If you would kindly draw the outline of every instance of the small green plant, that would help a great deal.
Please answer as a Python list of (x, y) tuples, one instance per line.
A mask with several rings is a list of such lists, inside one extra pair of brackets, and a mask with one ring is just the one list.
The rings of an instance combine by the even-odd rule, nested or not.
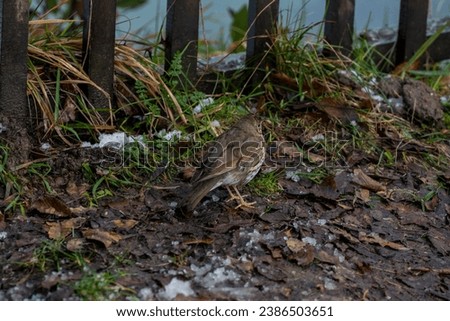
[(416, 202), (420, 203), (421, 207), (424, 212), (427, 210), (427, 203), (431, 201), (438, 193), (439, 189), (441, 189), (443, 184), (439, 183), (435, 186), (428, 186), (428, 190), (425, 194), (421, 193), (414, 194), (414, 199), (415, 197)]
[(303, 172), (296, 172), (297, 177), (302, 177), (308, 179), (317, 184), (321, 184), (326, 177), (328, 176), (328, 172), (325, 168), (321, 167), (315, 167), (309, 171)]
[(52, 187), (47, 179), (47, 177), (50, 173), (52, 169), (50, 165), (47, 163), (41, 162), (43, 163), (35, 163), (30, 165), (28, 169), (28, 174), (37, 176), (41, 180), (43, 185), (45, 189), (48, 193), (52, 193), (53, 191)]
[(157, 117), (159, 117), (161, 113), (160, 108), (155, 102), (155, 98), (151, 98), (148, 93), (148, 90), (144, 83), (140, 80), (138, 78), (135, 82), (135, 89), (139, 99), (143, 105), (147, 108), (148, 112), (148, 117), (147, 118), (150, 126), (148, 127), (153, 128), (154, 121), (155, 121)]
[(396, 158), (394, 154), (390, 151), (388, 150), (384, 150), (380, 155), (378, 164), (379, 166), (382, 165), (390, 167), (392, 167), (394, 166), (396, 162)]
[(62, 263), (69, 263), (76, 266), (81, 267), (85, 266), (85, 260), (80, 252), (71, 252), (65, 248), (64, 240), (60, 239), (61, 240), (52, 240), (44, 241), (34, 252), (33, 258), (30, 264), (37, 267), (44, 272), (50, 269), (56, 269), (57, 271), (61, 270)]
[(0, 184), (4, 186), (5, 193), (2, 197), (6, 200), (8, 200), (7, 205), (4, 211), (15, 210), (13, 209), (19, 208), (21, 213), (24, 214), (25, 212), (25, 208), (21, 200), (22, 198), (23, 187), (22, 182), (19, 176), (13, 171), (8, 168), (8, 161), (10, 149), (7, 146), (0, 143)]
[(273, 171), (268, 173), (258, 175), (258, 176), (249, 183), (249, 186), (253, 193), (259, 196), (265, 197), (276, 194), (282, 190), (278, 182), (279, 176), (278, 172)]
[(113, 300), (118, 299), (124, 294), (130, 293), (130, 290), (126, 290), (122, 287), (116, 284), (117, 279), (125, 274), (120, 272), (116, 273), (112, 273), (107, 271), (103, 272), (95, 272), (88, 269), (83, 276), (79, 281), (75, 283), (74, 288), (76, 294), (82, 299), (91, 301), (96, 300), (96, 301), (103, 300)]

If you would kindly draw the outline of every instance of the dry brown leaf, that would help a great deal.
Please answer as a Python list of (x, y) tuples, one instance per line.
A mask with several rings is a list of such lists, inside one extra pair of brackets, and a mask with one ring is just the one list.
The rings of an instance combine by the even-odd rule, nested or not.
[(310, 162), (315, 163), (324, 163), (326, 158), (324, 156), (312, 153), (313, 152), (308, 151), (307, 156), (307, 158)]
[(74, 121), (76, 118), (77, 107), (71, 96), (68, 96), (66, 100), (65, 99), (64, 107), (59, 117), (59, 123), (62, 124), (67, 123), (71, 121)]
[(355, 170), (354, 168), (352, 182), (362, 187), (375, 192), (384, 191), (386, 191), (386, 187), (377, 181), (373, 179), (363, 172), (363, 170), (356, 168)]
[(131, 219), (125, 220), (119, 219), (115, 219), (117, 220), (113, 220), (114, 225), (117, 227), (122, 228), (128, 230), (134, 227), (138, 222), (138, 221)]
[(303, 155), (302, 154), (299, 150), (300, 149), (291, 142), (278, 142), (277, 154), (281, 157), (287, 157), (291, 159), (299, 158)]
[(270, 250), (272, 258), (275, 259), (279, 259), (283, 258), (283, 254), (281, 249), (279, 248), (275, 248)]
[(86, 183), (78, 184), (72, 181), (71, 181), (67, 184), (66, 191), (70, 196), (75, 197), (79, 197), (85, 193), (90, 187), (90, 185)]
[(365, 203), (368, 203), (370, 200), (370, 191), (368, 189), (362, 188), (355, 191), (356, 196)]
[(436, 249), (439, 252), (443, 255), (446, 256), (450, 253), (450, 247), (449, 243), (450, 237), (450, 232), (444, 230), (442, 231), (438, 230), (440, 229), (431, 228), (428, 232), (428, 238), (432, 244)]
[(71, 212), (76, 215), (78, 215), (86, 213), (94, 208), (89, 207), (77, 206), (79, 207), (70, 208)]
[(48, 235), (50, 239), (61, 239), (66, 237), (71, 234), (73, 230), (79, 228), (85, 222), (85, 218), (81, 218), (77, 217), (79, 218), (74, 218), (66, 220), (59, 222), (46, 222), (46, 226), (44, 227), (47, 231)]
[(409, 251), (410, 249), (400, 244), (394, 242), (388, 241), (382, 238), (377, 234), (376, 233), (372, 233), (368, 235), (364, 232), (360, 232), (358, 237), (360, 241), (361, 241), (373, 244), (377, 244), (383, 247), (387, 247), (391, 248), (395, 250), (405, 251)]
[(0, 229), (4, 229), (6, 228), (6, 224), (4, 219), (4, 215), (0, 210)]
[(298, 265), (302, 266), (306, 266), (312, 263), (315, 257), (314, 252), (314, 247), (311, 245), (294, 238), (291, 238), (286, 241), (288, 247), (293, 253), (293, 255), (289, 256), (289, 259), (294, 260)]
[(281, 85), (281, 86), (290, 88), (296, 90), (299, 88), (297, 80), (291, 77), (286, 74), (281, 72), (276, 72), (278, 73), (273, 73), (269, 76), (271, 76), (271, 80), (277, 85)]
[(82, 238), (73, 238), (69, 240), (68, 241), (66, 247), (69, 251), (75, 252), (81, 250), (83, 246), (85, 240)]
[(98, 229), (87, 229), (82, 232), (84, 237), (87, 239), (99, 241), (105, 245), (105, 247), (110, 247), (113, 243), (117, 243), (118, 242), (123, 238), (121, 235), (114, 232), (111, 232)]
[(205, 244), (212, 244), (214, 241), (214, 239), (210, 238), (204, 238), (202, 239), (193, 239), (187, 240), (183, 242), (184, 245), (188, 245)]
[(339, 264), (339, 260), (336, 256), (329, 254), (326, 252), (322, 250), (320, 250), (315, 256), (316, 259), (322, 262), (335, 265)]
[(34, 209), (43, 214), (47, 214), (54, 215), (59, 217), (63, 217), (72, 216), (72, 213), (69, 207), (61, 200), (54, 196), (47, 195), (42, 198), (36, 200), (31, 203), (30, 209)]
[(306, 243), (294, 238), (289, 238), (286, 242), (286, 243), (288, 247), (293, 253), (297, 253), (303, 250), (306, 244)]
[(391, 74), (394, 75), (398, 76), (405, 72), (412, 71), (410, 70), (415, 70), (419, 69), (420, 65), (420, 60), (417, 60), (410, 64), (407, 61), (400, 64), (395, 67)]

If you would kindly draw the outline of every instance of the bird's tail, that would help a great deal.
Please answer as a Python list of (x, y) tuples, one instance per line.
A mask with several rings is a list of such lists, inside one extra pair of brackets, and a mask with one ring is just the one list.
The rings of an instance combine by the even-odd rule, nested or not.
[(197, 182), (189, 192), (183, 199), (179, 205), (177, 209), (177, 215), (184, 217), (191, 217), (194, 210), (198, 204), (208, 193), (210, 191), (215, 188), (216, 182), (213, 178), (202, 182)]

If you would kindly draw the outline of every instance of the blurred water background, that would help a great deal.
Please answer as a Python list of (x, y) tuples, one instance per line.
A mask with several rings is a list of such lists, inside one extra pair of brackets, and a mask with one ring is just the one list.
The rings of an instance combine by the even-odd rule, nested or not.
[[(225, 46), (229, 45), (231, 41), (230, 34), (230, 26), (232, 22), (232, 17), (229, 13), (229, 9), (237, 11), (249, 2), (245, 0), (202, 0), (201, 4), (202, 12), (200, 34), (200, 38), (207, 38)], [(143, 5), (133, 9), (120, 9), (118, 32), (132, 33), (151, 37), (159, 32), (164, 25), (166, 5), (166, 0), (147, 0)], [(355, 0), (355, 32), (360, 33), (367, 29), (378, 30), (384, 28), (397, 29), (400, 6), (400, 0)], [(300, 20), (302, 25), (307, 26), (323, 20), (326, 0), (280, 0), (280, 21), (289, 28), (295, 28)], [(429, 12), (429, 29), (431, 33), (434, 25), (444, 18), (450, 16), (450, 0), (431, 0)], [(321, 29), (315, 27), (316, 31)]]

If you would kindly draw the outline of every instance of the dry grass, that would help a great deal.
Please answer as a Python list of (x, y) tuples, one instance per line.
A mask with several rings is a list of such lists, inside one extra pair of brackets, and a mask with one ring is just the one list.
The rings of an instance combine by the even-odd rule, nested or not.
[(88, 100), (86, 94), (86, 87), (91, 86), (108, 97), (108, 94), (90, 80), (83, 67), (82, 39), (73, 20), (34, 20), (30, 25), (30, 40), (28, 48), (29, 58), (28, 92), (36, 117), (36, 127), (42, 131), (45, 138), (57, 133), (66, 144), (71, 144), (66, 135), (67, 131), (75, 133), (74, 124), (83, 124), (91, 131), (112, 130), (116, 127), (115, 117), (119, 112), (126, 115), (149, 114), (148, 105), (138, 97), (135, 86), (138, 81), (144, 89), (146, 95), (158, 109), (158, 117), (163, 117), (174, 123), (179, 119), (186, 124), (186, 118), (175, 96), (163, 81), (156, 65), (150, 60), (131, 47), (123, 44), (116, 44), (115, 51), (114, 81), (115, 85), (115, 106), (110, 98), (110, 106), (106, 118), (104, 111), (100, 112)]

